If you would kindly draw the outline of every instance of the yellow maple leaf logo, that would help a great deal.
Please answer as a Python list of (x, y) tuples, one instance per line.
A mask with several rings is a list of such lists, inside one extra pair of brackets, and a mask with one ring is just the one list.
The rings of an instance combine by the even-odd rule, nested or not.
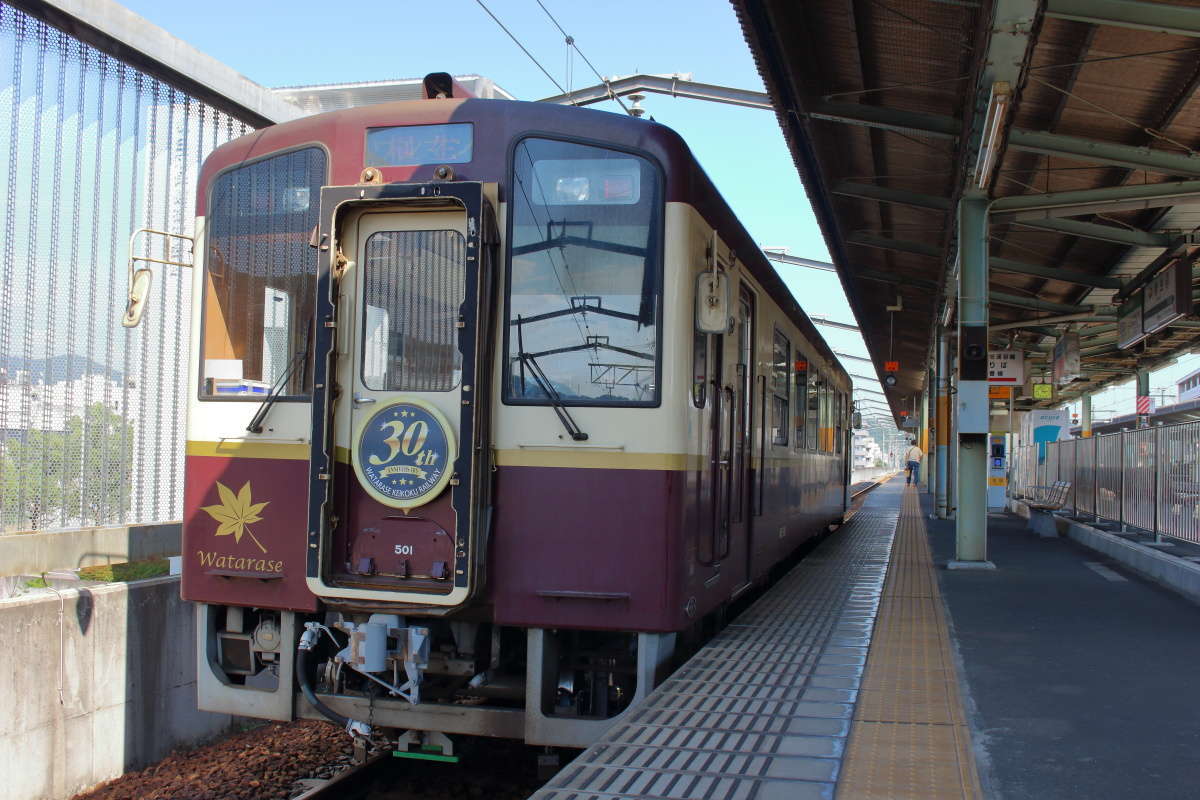
[(236, 542), (240, 543), (243, 533), (247, 534), (264, 554), (268, 552), (247, 526), (263, 519), (258, 513), (270, 502), (252, 503), (251, 485), (248, 481), (236, 495), (227, 487), (218, 481), (216, 484), (222, 504), (202, 507), (210, 516), (220, 523), (215, 535), (220, 536), (233, 535)]

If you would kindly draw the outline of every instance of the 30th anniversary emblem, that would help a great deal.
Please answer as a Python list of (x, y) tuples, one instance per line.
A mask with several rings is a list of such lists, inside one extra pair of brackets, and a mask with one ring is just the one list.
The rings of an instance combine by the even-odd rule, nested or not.
[(353, 466), (363, 487), (376, 499), (389, 506), (405, 509), (424, 504), (434, 499), (449, 481), (456, 453), (452, 430), (440, 412), (432, 406), (414, 399), (407, 399), (382, 407), (367, 419), (358, 432), (353, 460)]

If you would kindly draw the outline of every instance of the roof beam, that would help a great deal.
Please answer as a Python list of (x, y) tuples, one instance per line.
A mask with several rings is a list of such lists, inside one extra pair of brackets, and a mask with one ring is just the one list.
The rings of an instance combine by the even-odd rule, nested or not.
[(1002, 292), (990, 291), (989, 295), (991, 303), (1040, 311), (1047, 311), (1065, 314), (1091, 312), (1092, 308), (1088, 306), (1071, 305), (1042, 300), (1037, 298), (1025, 297)]
[[(1186, 155), (1047, 132), (1014, 129), (1009, 134), (1008, 147), (1023, 151), (1099, 164), (1105, 164), (1177, 176), (1200, 177), (1200, 158)], [(858, 125), (935, 138), (955, 139), (961, 126), (954, 117), (903, 111), (891, 108), (850, 103), (817, 102), (811, 105), (807, 115), (814, 119)]]
[(1014, 224), (1027, 228), (1052, 232), (1137, 247), (1166, 247), (1171, 243), (1170, 235), (1068, 219), (1057, 218), (1038, 220), (1015, 220)]
[[(865, 362), (865, 363), (874, 364), (874, 362), (869, 358), (862, 357), (849, 354), (838, 351), (834, 351), (834, 354), (840, 358), (845, 358)], [(873, 377), (872, 380), (876, 380)]]
[(847, 243), (871, 248), (903, 252), (934, 258), (940, 258), (941, 252), (938, 247), (922, 243), (895, 239), (862, 232), (856, 232), (849, 235), (846, 239)]
[(1014, 129), (1009, 134), (1008, 147), (1017, 150), (1096, 163), (1179, 176), (1200, 177), (1200, 158), (1141, 147), (1111, 143), (1054, 133)]
[(1068, 314), (1038, 317), (1032, 319), (994, 324), (989, 324), (989, 332), (1035, 327), (1044, 325), (1071, 322), (1094, 321), (1112, 321), (1114, 316), (1096, 316), (1095, 312), (1083, 312), (1076, 314)]
[(1100, 25), (1107, 25), (1195, 37), (1200, 36), (1200, 9), (1131, 0), (1047, 0), (1046, 16)]
[(831, 191), (835, 195), (858, 198), (944, 212), (951, 210), (951, 202), (949, 198), (903, 191), (875, 185), (840, 180)]
[[(1036, 276), (1056, 280), (1069, 282), (1094, 288), (1119, 289), (1124, 285), (1119, 278), (1097, 275), (1054, 267), (1031, 264), (993, 256), (989, 260), (989, 266), (998, 271)], [(938, 248), (923, 243), (899, 240), (858, 232), (847, 237), (847, 243), (861, 246), (909, 253), (934, 258), (941, 257)], [(865, 270), (856, 270), (855, 274), (866, 278), (896, 282), (906, 282), (916, 286), (914, 281), (898, 276), (882, 275)]]
[(1031, 264), (992, 255), (989, 259), (989, 268), (1001, 272), (1029, 275), (1054, 280), (1068, 282), (1093, 288), (1122, 289), (1123, 283), (1119, 278), (1102, 275), (1097, 275), (1055, 267)]
[(1040, 194), (1018, 195), (995, 199), (992, 204), (993, 222), (1052, 218), (1088, 214), (1104, 211), (1136, 210), (1200, 202), (1200, 180), (1134, 185)]
[(807, 115), (813, 119), (851, 124), (934, 138), (956, 139), (962, 126), (957, 119), (946, 116), (904, 111), (886, 107), (853, 103), (815, 102), (807, 106)]

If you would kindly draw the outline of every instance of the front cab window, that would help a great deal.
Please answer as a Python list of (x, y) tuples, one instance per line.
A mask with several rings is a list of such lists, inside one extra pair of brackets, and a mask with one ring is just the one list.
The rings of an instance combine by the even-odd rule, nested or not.
[(207, 253), (204, 283), (200, 399), (246, 399), (262, 401), (277, 384), (282, 398), (303, 396), (309, 392), (307, 358), (315, 290), (317, 252), (308, 246), (310, 232), (318, 221), (320, 189), (326, 174), (326, 155), (320, 148), (305, 148), (256, 161), (227, 171), (215, 179), (209, 204)]
[(512, 222), (507, 310), (504, 402), (546, 404), (555, 396), (563, 405), (646, 406), (659, 403), (659, 322), (661, 294), (659, 232), (661, 224), (661, 177), (649, 160), (632, 154), (564, 141), (528, 138), (515, 147), (510, 205)]

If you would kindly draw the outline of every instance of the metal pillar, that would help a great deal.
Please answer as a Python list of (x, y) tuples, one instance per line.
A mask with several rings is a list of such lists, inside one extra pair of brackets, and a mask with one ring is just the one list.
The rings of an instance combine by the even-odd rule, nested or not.
[(947, 350), (947, 330), (939, 326), (937, 337), (935, 421), (935, 435), (936, 439), (934, 459), (936, 466), (935, 501), (937, 515), (939, 519), (947, 519), (949, 515), (947, 487), (948, 483), (949, 402), (949, 380)]
[(1081, 438), (1092, 438), (1092, 394), (1084, 394), (1081, 398)]
[(989, 315), (988, 290), (988, 198), (978, 195), (968, 195), (960, 201), (958, 218), (960, 273), (958, 306), (959, 314), (959, 377), (956, 408), (958, 421), (957, 430), (958, 490), (956, 518), (956, 559), (947, 566), (952, 569), (995, 569), (987, 559), (987, 491), (988, 439), (990, 424), (987, 377), (987, 330)]
[(921, 492), (923, 483), (924, 491), (929, 491), (931, 484), (932, 461), (929, 444), (930, 439), (929, 394), (930, 382), (927, 375), (925, 390), (921, 393), (920, 422), (918, 443), (923, 453), (923, 467), (921, 471), (921, 480), (918, 484), (917, 490)]
[(1139, 413), (1137, 415), (1137, 427), (1147, 427), (1149, 424), (1149, 415), (1140, 412), (1143, 397), (1148, 402), (1150, 393), (1149, 380), (1149, 370), (1139, 369), (1136, 372), (1136, 393), (1138, 404)]

